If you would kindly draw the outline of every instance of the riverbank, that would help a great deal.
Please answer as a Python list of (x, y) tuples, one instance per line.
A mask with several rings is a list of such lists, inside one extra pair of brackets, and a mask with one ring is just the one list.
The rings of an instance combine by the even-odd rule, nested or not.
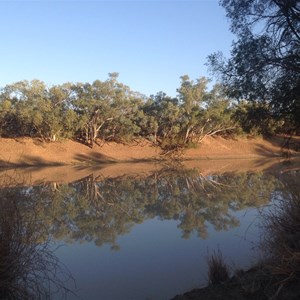
[[(67, 140), (59, 142), (46, 143), (38, 139), (26, 138), (0, 138), (0, 167), (43, 166), (76, 165), (89, 165), (119, 162), (140, 162), (163, 161), (170, 159), (160, 148), (147, 141), (143, 141), (135, 144), (129, 144), (105, 143), (101, 146), (97, 145), (92, 149), (78, 142)], [(252, 138), (226, 139), (219, 137), (207, 137), (195, 148), (185, 150), (180, 157), (183, 160), (216, 159), (250, 158), (271, 157), (280, 157), (283, 151), (282, 146), (284, 142), (284, 138), (280, 137), (274, 137), (269, 139), (257, 138)], [(294, 155), (296, 152), (291, 151), (288, 155)]]
[(212, 285), (190, 291), (182, 295), (178, 295), (170, 300), (247, 300), (271, 300), (269, 299), (278, 300), (296, 300), (300, 299), (300, 280), (283, 285), (279, 278), (274, 277), (266, 270), (261, 267), (256, 267), (246, 271), (241, 271), (226, 282)]

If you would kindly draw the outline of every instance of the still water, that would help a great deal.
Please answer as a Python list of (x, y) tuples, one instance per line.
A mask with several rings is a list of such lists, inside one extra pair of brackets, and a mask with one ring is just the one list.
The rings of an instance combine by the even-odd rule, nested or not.
[(235, 172), (214, 167), (207, 172), (196, 167), (192, 168), (160, 166), (137, 168), (128, 164), (124, 169), (115, 167), (110, 173), (105, 169), (90, 170), (74, 169), (74, 176), (62, 179), (58, 170), (11, 170), (0, 174), (1, 187), (0, 194), (0, 244), (2, 285), (0, 291), (1, 300), (15, 294), (15, 299), (102, 299), (106, 300), (169, 299), (180, 293), (205, 285), (207, 278), (206, 257), (219, 249), (233, 269), (249, 267), (259, 259), (260, 253), (258, 244), (261, 233), (261, 212), (286, 193), (284, 180), (299, 180), (300, 174), (293, 166), (278, 163), (275, 169), (264, 170), (257, 168)]

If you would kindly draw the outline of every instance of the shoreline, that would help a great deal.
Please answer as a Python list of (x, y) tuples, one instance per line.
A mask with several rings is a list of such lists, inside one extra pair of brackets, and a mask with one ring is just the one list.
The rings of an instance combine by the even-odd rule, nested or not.
[[(271, 155), (266, 156), (262, 155), (254, 155), (250, 156), (211, 156), (203, 158), (187, 158), (175, 159), (165, 158), (167, 159), (159, 158), (153, 158), (133, 160), (110, 160), (98, 162), (93, 160), (81, 162), (80, 161), (70, 162), (54, 162), (50, 161), (31, 163), (33, 162), (20, 162), (12, 163), (14, 162), (0, 160), (0, 170), (9, 169), (27, 168), (31, 168), (38, 167), (36, 168), (51, 167), (91, 167), (97, 165), (101, 167), (106, 165), (123, 164), (143, 164), (141, 163), (154, 164), (170, 163), (177, 164), (175, 163), (183, 164), (191, 162), (205, 162), (228, 161), (253, 161), (261, 159), (269, 160), (284, 159), (284, 156), (275, 155), (271, 156)], [(291, 160), (297, 158), (300, 154), (298, 155), (292, 155)]]
[(234, 159), (198, 160), (192, 160), (176, 162), (172, 161), (148, 162), (127, 162), (109, 163), (94, 165), (83, 165), (39, 166), (7, 167), (0, 168), (0, 176), (15, 177), (14, 183), (24, 185), (36, 185), (45, 182), (63, 184), (74, 182), (86, 177), (91, 176), (96, 181), (105, 178), (130, 177), (138, 177), (142, 178), (150, 176), (154, 176), (163, 172), (171, 172), (174, 170), (191, 171), (196, 172), (201, 176), (220, 175), (228, 173), (269, 172), (279, 172), (283, 173), (294, 170), (300, 170), (300, 158), (291, 159), (287, 161), (282, 159), (262, 157), (258, 159)]
[[(163, 155), (162, 149), (145, 140), (140, 144), (132, 144), (126, 145), (113, 142), (91, 148), (78, 142), (70, 140), (66, 140), (58, 142), (42, 142), (38, 139), (26, 138), (0, 138), (0, 168), (10, 168), (36, 166), (83, 166), (98, 165), (118, 163), (156, 163), (170, 161), (178, 161), (183, 162), (194, 161), (252, 159), (269, 158), (281, 158), (284, 151), (282, 148), (284, 137), (273, 137), (269, 139), (258, 138), (252, 139), (243, 138), (235, 139), (226, 139), (219, 137), (206, 137), (196, 148), (184, 149), (180, 156), (176, 157)], [(285, 154), (288, 157), (300, 156), (300, 153), (289, 149)]]
[(244, 270), (240, 270), (229, 279), (224, 282), (205, 286), (191, 290), (182, 294), (177, 295), (169, 300), (247, 300), (258, 300), (256, 299), (265, 300), (273, 299), (280, 300), (295, 300), (299, 299), (300, 295), (299, 285), (300, 281), (296, 280), (285, 285), (283, 285), (277, 283), (284, 279), (273, 275), (262, 265), (258, 266), (255, 266), (245, 271)]

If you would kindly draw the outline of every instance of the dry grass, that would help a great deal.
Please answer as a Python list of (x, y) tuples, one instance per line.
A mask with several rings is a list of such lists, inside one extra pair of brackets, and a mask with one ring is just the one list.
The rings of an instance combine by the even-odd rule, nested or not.
[(207, 258), (208, 270), (208, 284), (216, 284), (224, 282), (228, 280), (229, 280), (230, 276), (229, 268), (225, 261), (221, 252), (219, 248), (218, 251), (216, 251), (211, 255)]
[(282, 192), (277, 195), (277, 199), (274, 208), (263, 216), (265, 220), (264, 228), (266, 232), (262, 241), (263, 249), (269, 262), (268, 266), (271, 272), (274, 276), (278, 276), (278, 281), (282, 284), (300, 279), (300, 187), (296, 176), (285, 175), (283, 179), (284, 185)]
[(64, 295), (70, 291), (64, 287), (64, 284), (71, 279), (71, 275), (68, 271), (58, 260), (50, 248), (49, 241), (44, 241), (39, 230), (41, 224), (33, 213), (32, 218), (24, 217), (19, 207), (18, 203), (25, 199), (21, 199), (21, 195), (15, 190), (11, 191), (4, 189), (0, 191), (0, 299), (12, 300), (19, 299), (29, 300), (40, 299), (50, 299), (53, 293)]

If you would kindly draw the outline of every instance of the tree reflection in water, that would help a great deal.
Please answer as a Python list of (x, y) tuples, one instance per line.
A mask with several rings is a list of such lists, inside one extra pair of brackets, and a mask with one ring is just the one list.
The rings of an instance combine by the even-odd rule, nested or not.
[[(68, 291), (62, 286), (70, 277), (65, 268), (61, 266), (50, 250), (51, 241), (78, 242), (93, 242), (99, 246), (107, 244), (114, 250), (120, 249), (117, 243), (118, 237), (130, 232), (135, 225), (154, 218), (162, 220), (175, 220), (184, 239), (196, 234), (201, 238), (207, 238), (212, 226), (217, 231), (228, 230), (239, 225), (238, 211), (264, 206), (281, 194), (284, 200), (286, 186), (282, 180), (284, 174), (258, 173), (228, 173), (204, 176), (198, 170), (174, 169), (168, 169), (145, 176), (122, 176), (111, 178), (91, 175), (70, 184), (47, 183), (31, 186), (24, 184), (4, 183), (0, 180), (0, 299), (49, 299), (53, 291), (62, 295)], [(290, 172), (289, 182), (298, 182), (300, 172)]]
[(208, 234), (207, 227), (209, 223), (218, 231), (238, 226), (240, 221), (234, 216), (234, 212), (251, 207), (256, 207), (266, 204), (271, 200), (273, 192), (280, 184), (277, 178), (271, 174), (257, 173), (231, 173), (203, 177), (197, 170), (167, 170), (158, 172), (146, 177), (136, 176), (124, 176), (113, 178), (96, 177), (92, 175), (70, 184), (44, 184), (27, 188), (19, 188), (20, 193), (26, 194), (27, 200), (26, 208), (24, 204), (23, 211), (31, 215), (30, 205), (36, 208), (37, 220), (42, 220), (45, 227), (49, 229), (54, 238), (68, 242), (75, 242), (94, 241), (97, 245), (110, 244), (113, 249), (118, 249), (116, 242), (118, 236), (128, 233), (136, 223), (141, 223), (148, 219), (158, 218), (162, 220), (177, 220), (183, 238), (189, 238), (190, 234), (197, 233), (200, 238), (206, 238)]
[(66, 268), (58, 260), (50, 248), (50, 241), (46, 236), (47, 231), (38, 215), (37, 211), (33, 209), (30, 189), (18, 188), (3, 188), (0, 192), (0, 299), (23, 299), (50, 299), (54, 294), (58, 297), (64, 297), (69, 290), (64, 287), (65, 283), (73, 278)]

